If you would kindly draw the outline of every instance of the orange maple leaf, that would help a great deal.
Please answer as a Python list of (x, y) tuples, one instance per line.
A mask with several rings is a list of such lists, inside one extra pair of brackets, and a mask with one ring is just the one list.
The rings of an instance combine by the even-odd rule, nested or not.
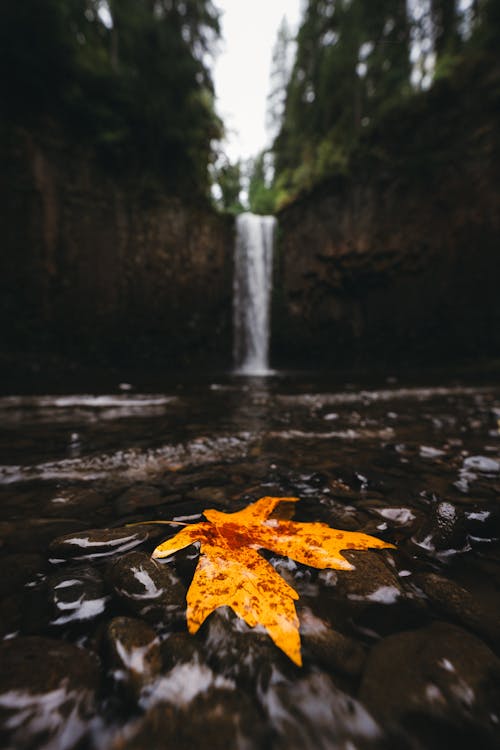
[(228, 606), (251, 627), (262, 624), (274, 642), (298, 666), (302, 665), (298, 618), (293, 601), (299, 598), (297, 593), (256, 550), (264, 548), (312, 567), (348, 570), (354, 568), (340, 553), (345, 549), (394, 548), (394, 545), (362, 533), (337, 530), (322, 523), (301, 523), (269, 517), (277, 505), (283, 502), (297, 502), (297, 497), (264, 497), (240, 511), (231, 514), (207, 509), (203, 513), (207, 521), (187, 526), (170, 539), (158, 546), (153, 553), (153, 558), (163, 558), (195, 542), (201, 542), (200, 557), (192, 582), (187, 593), (187, 623), (189, 632), (195, 634), (208, 615), (221, 606)]

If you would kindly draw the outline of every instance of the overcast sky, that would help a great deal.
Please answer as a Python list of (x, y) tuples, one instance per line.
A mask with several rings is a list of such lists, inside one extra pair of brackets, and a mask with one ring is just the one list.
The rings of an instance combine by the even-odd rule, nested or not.
[(222, 146), (232, 160), (254, 156), (268, 144), (265, 126), (266, 99), (269, 90), (270, 67), (272, 50), (282, 18), (286, 15), (290, 26), (295, 30), (299, 19), (300, 0), (214, 0), (214, 5), (221, 10), (222, 41), (214, 69), (214, 78), (217, 100), (217, 110), (225, 123), (228, 139)]

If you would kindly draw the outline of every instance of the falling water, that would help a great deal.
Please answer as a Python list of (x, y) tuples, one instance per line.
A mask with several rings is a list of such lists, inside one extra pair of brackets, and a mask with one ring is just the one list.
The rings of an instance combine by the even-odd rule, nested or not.
[(236, 242), (234, 268), (233, 295), (234, 362), (237, 372), (250, 375), (266, 375), (269, 371), (270, 306), (272, 285), (273, 243), (276, 220), (273, 216), (260, 216), (249, 213), (243, 213), (237, 217), (236, 228)]

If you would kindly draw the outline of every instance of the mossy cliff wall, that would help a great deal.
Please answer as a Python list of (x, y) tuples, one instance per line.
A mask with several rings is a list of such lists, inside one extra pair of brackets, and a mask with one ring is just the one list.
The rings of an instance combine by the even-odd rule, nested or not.
[(500, 354), (500, 67), (466, 70), (461, 79), (439, 82), (432, 91), (397, 111), (365, 141), (354, 158), (348, 175), (326, 181), (280, 212), (279, 253), (276, 268), (273, 341), (276, 362), (293, 360), (304, 363), (426, 360)]
[(158, 360), (171, 365), (203, 360), (230, 362), (231, 292), (233, 229), (231, 220), (217, 215), (204, 201), (192, 201), (164, 194), (153, 184), (111, 173), (99, 166), (93, 154), (67, 140), (52, 126), (36, 133), (4, 127), (0, 147), (0, 323), (4, 351), (12, 353), (56, 352), (77, 360), (110, 361)]

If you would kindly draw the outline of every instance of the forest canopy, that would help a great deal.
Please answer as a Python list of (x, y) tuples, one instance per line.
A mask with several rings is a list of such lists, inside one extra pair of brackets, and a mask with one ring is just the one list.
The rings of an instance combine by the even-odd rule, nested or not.
[(421, 96), (439, 80), (460, 76), (462, 64), (498, 55), (496, 47), (500, 32), (500, 3), (495, 0), (344, 0), (306, 0), (296, 41), (294, 63), (287, 68), (288, 51), (282, 28), (276, 40), (273, 75), (282, 85), (273, 88), (270, 109), (274, 113), (278, 101), (279, 122), (273, 122), (277, 135), (271, 148), (275, 174), (271, 188), (274, 207), (278, 208), (326, 177), (349, 173), (353, 153), (367, 133), (383, 125), (387, 117), (411, 107), (412, 101)]
[(222, 135), (222, 126), (215, 113), (213, 87), (207, 62), (219, 35), (218, 15), (210, 0), (33, 0), (17, 0), (2, 4), (0, 31), (0, 65), (3, 81), (3, 119), (34, 127), (42, 120), (51, 119), (60, 123), (71, 136), (94, 147), (100, 159), (113, 168), (137, 175), (145, 171), (155, 175), (167, 188), (182, 193), (208, 194), (208, 164), (212, 157), (212, 142)]

